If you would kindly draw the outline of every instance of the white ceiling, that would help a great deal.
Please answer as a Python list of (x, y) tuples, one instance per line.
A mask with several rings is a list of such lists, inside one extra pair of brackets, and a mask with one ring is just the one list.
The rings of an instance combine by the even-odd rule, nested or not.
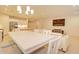
[[(30, 17), (39, 18), (45, 18), (54, 17), (67, 16), (75, 15), (79, 15), (79, 6), (65, 5), (30, 5), (32, 10), (33, 8), (34, 10), (34, 14), (32, 15), (30, 15)], [(21, 14), (18, 14), (17, 10), (16, 12), (17, 6), (16, 5), (10, 6), (12, 5), (9, 6), (0, 6), (0, 11), (3, 12), (4, 12), (9, 15), (14, 15), (19, 16), (26, 17), (28, 16), (24, 14), (25, 10), (26, 5), (25, 7), (25, 5), (22, 6), (23, 12), (22, 16)]]

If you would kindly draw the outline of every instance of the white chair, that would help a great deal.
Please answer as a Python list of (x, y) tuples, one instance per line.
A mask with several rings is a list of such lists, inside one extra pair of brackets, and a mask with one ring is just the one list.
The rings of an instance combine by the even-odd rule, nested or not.
[(65, 35), (63, 36), (59, 39), (55, 41), (51, 40), (49, 42), (48, 48), (48, 52), (46, 52), (51, 54), (52, 53), (57, 54), (58, 53), (60, 49), (64, 49), (60, 52), (66, 52), (68, 48), (69, 44), (68, 39), (69, 38), (68, 35)]
[(56, 40), (57, 41), (51, 40), (49, 42), (48, 49), (47, 53), (50, 54), (57, 54), (58, 52), (59, 47), (60, 49), (61, 39), (60, 38)]
[(61, 40), (60, 50), (63, 52), (66, 52), (68, 50), (69, 44), (69, 36), (67, 35), (63, 35), (62, 39)]

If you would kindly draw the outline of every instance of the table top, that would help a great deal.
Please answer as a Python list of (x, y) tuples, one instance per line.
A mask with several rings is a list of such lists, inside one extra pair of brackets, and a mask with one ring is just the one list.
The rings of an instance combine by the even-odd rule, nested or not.
[(58, 36), (54, 35), (50, 35), (41, 33), (33, 32), (9, 32), (10, 36), (11, 36), (13, 41), (18, 45), (20, 49), (25, 50), (27, 50), (35, 46), (43, 43), (49, 40), (53, 39), (54, 40), (58, 38)]

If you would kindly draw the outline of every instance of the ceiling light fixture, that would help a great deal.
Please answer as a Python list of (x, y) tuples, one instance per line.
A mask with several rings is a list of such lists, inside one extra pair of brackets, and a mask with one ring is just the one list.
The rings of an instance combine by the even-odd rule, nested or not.
[(22, 12), (21, 6), (17, 6), (17, 10), (19, 13), (23, 13)]
[(34, 14), (34, 10), (32, 8), (31, 13), (32, 14)]
[(27, 6), (26, 9), (26, 15), (30, 15), (34, 14), (34, 10), (29, 7), (31, 6)]
[(30, 11), (30, 6), (26, 6), (26, 10), (29, 11)]
[[(30, 15), (34, 14), (34, 10), (29, 7), (31, 6), (26, 6), (26, 10), (25, 13), (26, 15)], [(21, 6), (17, 6), (17, 11), (20, 13), (22, 13), (22, 9)]]

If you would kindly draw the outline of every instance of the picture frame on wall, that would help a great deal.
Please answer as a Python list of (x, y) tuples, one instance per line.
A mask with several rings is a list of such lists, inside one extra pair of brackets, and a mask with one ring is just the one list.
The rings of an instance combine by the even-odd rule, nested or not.
[(53, 19), (53, 20), (52, 23), (53, 21), (53, 26), (65, 26), (65, 19), (64, 18), (62, 19)]

